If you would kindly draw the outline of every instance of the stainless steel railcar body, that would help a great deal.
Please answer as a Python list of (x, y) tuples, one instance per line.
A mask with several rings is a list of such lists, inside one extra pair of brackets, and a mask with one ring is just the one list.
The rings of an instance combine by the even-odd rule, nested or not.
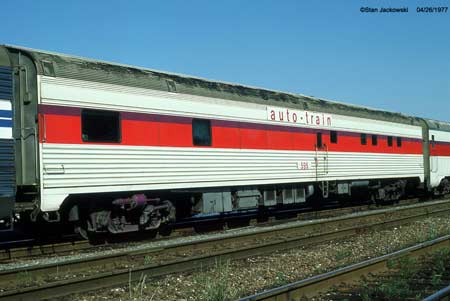
[[(63, 55), (12, 46), (0, 46), (0, 71), (5, 84), (0, 87), (0, 99), (5, 103), (11, 102), (12, 113), (12, 137), (1, 141), (0, 150), (6, 159), (0, 166), (1, 195), (5, 200), (0, 207), (1, 219), (6, 220), (13, 210), (31, 212), (31, 220), (39, 216), (48, 221), (63, 219), (78, 221), (80, 202), (91, 204), (108, 199), (118, 206), (140, 206), (144, 212), (148, 203), (165, 210), (170, 205), (153, 202), (162, 194), (165, 198), (173, 192), (199, 197), (191, 209), (203, 212), (222, 212), (242, 208), (302, 202), (319, 188), (325, 197), (330, 192), (350, 196), (352, 188), (371, 184), (380, 197), (402, 190), (403, 181), (411, 181), (415, 184), (426, 183), (432, 188), (428, 159), (422, 156), (427, 152), (429, 131), (424, 120), (406, 115), (344, 104), (311, 97), (209, 80), (193, 77)], [(209, 122), (209, 130), (216, 140), (210, 145), (192, 145), (192, 137), (179, 137), (181, 144), (172, 146), (149, 142), (143, 143), (146, 137), (132, 138), (138, 130), (138, 122), (172, 123), (184, 125), (188, 133), (195, 122)], [(122, 125), (116, 141), (91, 143), (79, 123), (103, 112)], [(240, 133), (263, 130), (270, 133), (264, 137), (265, 148), (259, 146), (257, 141), (249, 148), (241, 141), (238, 147), (225, 145), (223, 140), (233, 140), (232, 135), (224, 138), (224, 130), (235, 129)], [(334, 152), (319, 144), (319, 133), (331, 147), (331, 132), (343, 133), (341, 139), (361, 139), (361, 145), (351, 151), (340, 152), (336, 144)], [(300, 131), (316, 138), (309, 149), (296, 150), (293, 146), (296, 142), (283, 146), (284, 141), (270, 142), (270, 135), (297, 139), (292, 134)], [(368, 138), (378, 136), (385, 150), (380, 152), (360, 151), (365, 133)], [(294, 114), (299, 120), (302, 113), (307, 121), (293, 123)], [(402, 153), (400, 148), (411, 147), (411, 153)], [(421, 144), (420, 153), (412, 144)], [(176, 130), (166, 135), (182, 135)], [(58, 131), (58, 122), (61, 128), (73, 130)], [(143, 192), (153, 195), (147, 199)], [(13, 90), (8, 95), (8, 86)], [(220, 139), (222, 144), (214, 146)]]

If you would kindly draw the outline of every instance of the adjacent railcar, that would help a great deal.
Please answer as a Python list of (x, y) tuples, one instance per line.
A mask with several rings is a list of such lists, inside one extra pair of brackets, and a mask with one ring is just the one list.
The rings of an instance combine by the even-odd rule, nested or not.
[[(268, 208), (297, 205), (337, 196), (348, 198), (366, 196), (376, 201), (397, 200), (408, 190), (423, 188), (441, 193), (448, 190), (448, 177), (450, 173), (448, 145), (450, 131), (441, 131), (449, 124), (428, 121), (413, 117), (309, 97), (133, 67), (3, 45), (0, 49), (0, 135), (0, 155), (5, 158), (0, 166), (1, 218), (5, 226), (12, 224), (7, 220), (14, 212), (32, 221), (73, 223), (81, 234), (103, 232), (119, 233), (160, 228), (161, 224), (197, 214), (225, 213), (254, 208)], [(440, 162), (437, 172), (433, 174), (434, 160)]]
[(428, 135), (424, 141), (425, 145), (428, 145), (428, 149), (423, 154), (428, 157), (429, 167), (428, 165), (429, 172), (428, 174), (429, 178), (428, 183), (435, 194), (446, 194), (450, 192), (450, 124), (433, 120), (427, 120), (426, 121), (425, 133), (429, 132)]

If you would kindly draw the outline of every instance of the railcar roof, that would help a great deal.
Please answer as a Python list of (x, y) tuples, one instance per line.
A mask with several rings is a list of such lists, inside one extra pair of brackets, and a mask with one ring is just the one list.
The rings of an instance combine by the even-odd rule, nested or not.
[[(2, 45), (12, 51), (21, 51), (29, 54), (35, 60), (39, 75), (43, 75), (68, 78), (144, 88), (203, 96), (277, 106), (288, 107), (298, 109), (330, 113), (409, 124), (420, 125), (420, 120), (412, 116), (355, 105), (300, 94), (290, 93), (233, 83), (205, 79), (198, 77), (115, 63), (51, 52), (10, 45)], [(450, 124), (430, 120), (429, 125), (448, 129), (450, 132)]]
[(450, 132), (450, 123), (446, 122), (439, 121), (425, 118), (424, 120), (425, 120), (428, 125), (428, 126), (430, 129), (443, 131)]

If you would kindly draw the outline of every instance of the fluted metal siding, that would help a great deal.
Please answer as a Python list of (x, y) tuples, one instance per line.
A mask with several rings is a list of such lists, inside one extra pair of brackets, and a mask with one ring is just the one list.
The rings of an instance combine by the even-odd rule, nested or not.
[(12, 100), (12, 75), (11, 68), (7, 67), (0, 67), (0, 99), (8, 100)]
[[(83, 192), (108, 191), (126, 191), (131, 186), (142, 189), (186, 188), (207, 186), (244, 185), (265, 183), (310, 182), (316, 180), (314, 160), (315, 152), (250, 150), (185, 148), (85, 145), (44, 144), (43, 149), (44, 178), (44, 190), (62, 189), (67, 193), (71, 193), (71, 188), (83, 188)], [(328, 172), (319, 179), (350, 179), (423, 177), (422, 155), (404, 155), (361, 153), (328, 153)], [(298, 170), (298, 162), (309, 161), (310, 170)]]
[(0, 196), (13, 196), (15, 191), (15, 180), (14, 151), (14, 145), (12, 139), (0, 139)]
[[(0, 139), (0, 196), (5, 197), (13, 196), (15, 193), (15, 175), (14, 152), (14, 144), (13, 139)], [(12, 83), (13, 85), (11, 68), (5, 67), (0, 67), (0, 99), (12, 101), (13, 94)]]

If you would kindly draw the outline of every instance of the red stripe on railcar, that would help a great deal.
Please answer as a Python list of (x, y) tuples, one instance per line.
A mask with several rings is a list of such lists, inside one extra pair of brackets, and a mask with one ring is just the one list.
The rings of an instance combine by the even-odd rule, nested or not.
[[(387, 146), (387, 137), (378, 135), (378, 146), (371, 145), (370, 134), (367, 133), (367, 145), (361, 145), (360, 133), (344, 132), (338, 132), (338, 144), (330, 143), (330, 131), (326, 130), (286, 126), (232, 121), (212, 120), (212, 148), (221, 148), (280, 150), (294, 150), (309, 151), (314, 150), (317, 132), (323, 132), (323, 143), (327, 145), (328, 151), (341, 152), (385, 153), (404, 154), (422, 154), (422, 144), (420, 139), (403, 138), (401, 147), (397, 146), (395, 138), (392, 146)], [(40, 105), (40, 120), (41, 126), (40, 139), (42, 143), (45, 135), (45, 143), (78, 144), (97, 144), (143, 146), (193, 147), (191, 118), (187, 117), (140, 113), (122, 112), (121, 117), (122, 138), (121, 143), (101, 143), (83, 142), (81, 136), (81, 109), (58, 106)], [(45, 134), (41, 131), (45, 130)]]
[(450, 142), (436, 142), (438, 141), (434, 142), (434, 146), (432, 145), (430, 145), (430, 155), (433, 156), (450, 156)]

